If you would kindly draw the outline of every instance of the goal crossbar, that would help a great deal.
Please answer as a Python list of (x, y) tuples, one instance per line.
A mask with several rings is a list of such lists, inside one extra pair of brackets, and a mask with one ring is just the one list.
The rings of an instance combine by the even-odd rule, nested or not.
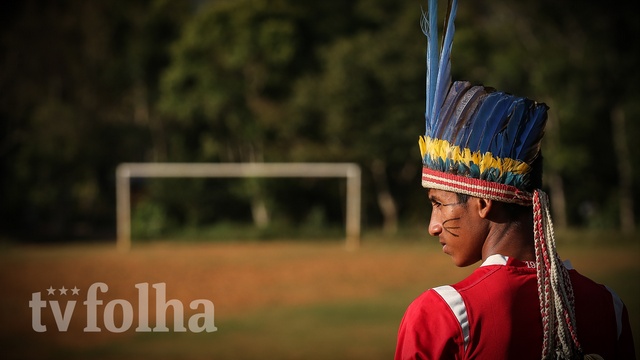
[(131, 248), (131, 213), (130, 178), (161, 177), (211, 177), (215, 178), (230, 177), (345, 177), (347, 181), (346, 192), (346, 248), (353, 251), (360, 246), (361, 188), (361, 169), (356, 163), (123, 163), (116, 168), (116, 203), (117, 249), (127, 251)]

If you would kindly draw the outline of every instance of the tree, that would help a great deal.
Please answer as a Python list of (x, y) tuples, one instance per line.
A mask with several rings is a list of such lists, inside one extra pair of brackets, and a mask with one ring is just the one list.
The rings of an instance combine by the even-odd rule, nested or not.
[[(603, 7), (598, 3), (590, 1), (584, 2), (577, 8), (571, 4), (551, 1), (525, 2), (510, 2), (496, 1), (487, 3), (474, 3), (461, 8), (458, 28), (469, 29), (460, 31), (453, 55), (473, 79), (506, 91), (543, 101), (551, 106), (544, 147), (546, 182), (550, 189), (555, 221), (560, 227), (582, 223), (598, 226), (614, 225), (609, 220), (616, 212), (610, 203), (617, 188), (605, 186), (623, 180), (622, 193), (631, 194), (632, 182), (627, 175), (617, 173), (616, 164), (622, 164), (627, 160), (614, 152), (612, 122), (604, 120), (616, 113), (613, 109), (630, 104), (625, 100), (638, 95), (629, 77), (638, 77), (633, 69), (638, 55), (636, 50), (626, 39), (639, 32), (628, 3), (613, 7)], [(632, 195), (623, 195), (620, 203), (632, 201)], [(628, 214), (634, 205), (627, 205), (625, 210)], [(624, 139), (618, 137), (616, 143), (621, 144)], [(573, 184), (565, 190), (564, 183)]]
[(399, 194), (406, 193), (408, 184), (418, 176), (420, 164), (416, 138), (424, 131), (424, 123), (416, 119), (416, 114), (422, 113), (424, 63), (423, 52), (424, 40), (419, 27), (419, 8), (404, 7), (389, 9), (389, 1), (361, 1), (358, 8), (368, 10), (360, 14), (363, 26), (351, 36), (337, 40), (322, 50), (323, 67), (321, 72), (309, 79), (305, 78), (298, 82), (292, 104), (292, 117), (302, 124), (313, 124), (314, 130), (309, 141), (324, 149), (323, 156), (333, 159), (341, 158), (360, 163), (369, 171), (378, 207), (383, 217), (383, 228), (389, 232), (396, 232), (399, 219)]
[[(181, 38), (174, 44), (172, 52), (172, 63), (163, 76), (161, 87), (162, 95), (158, 103), (158, 107), (172, 127), (171, 152), (172, 160), (193, 161), (263, 161), (274, 158), (270, 150), (283, 120), (283, 102), (290, 93), (289, 84), (298, 71), (296, 62), (303, 56), (299, 14), (294, 6), (284, 1), (279, 2), (260, 0), (256, 1), (219, 1), (206, 3), (185, 26)], [(255, 224), (262, 226), (267, 224), (269, 217), (265, 206), (266, 196), (260, 181), (244, 182), (242, 192), (250, 196)]]
[[(149, 2), (149, 8), (127, 1), (99, 1), (79, 4), (67, 1), (45, 2), (25, 1), (11, 6), (2, 30), (2, 50), (0, 82), (5, 94), (0, 101), (0, 117), (3, 123), (2, 142), (2, 227), (23, 234), (30, 231), (37, 237), (88, 236), (101, 232), (103, 227), (113, 228), (113, 177), (115, 166), (120, 161), (138, 159), (146, 154), (145, 124), (134, 121), (138, 100), (130, 101), (130, 97), (141, 85), (153, 89), (153, 79), (163, 65), (162, 44), (170, 38), (180, 12), (179, 6), (170, 6), (164, 1)], [(133, 26), (135, 22), (158, 25), (150, 33), (155, 37), (145, 37), (142, 27)]]
[[(420, 4), (381, 0), (300, 2), (292, 0), (140, 1), (116, 0), (79, 3), (63, 0), (42, 2), (27, 0), (0, 4), (0, 84), (4, 92), (0, 100), (0, 228), (7, 233), (57, 236), (97, 234), (104, 229), (114, 232), (114, 169), (120, 161), (356, 161), (364, 167), (365, 220), (393, 231), (402, 220), (422, 218), (422, 210), (411, 213), (424, 203), (419, 185), (420, 163), (415, 139), (424, 131), (423, 121), (425, 40), (419, 28)], [(640, 170), (633, 161), (640, 156), (640, 147), (631, 145), (640, 134), (636, 62), (640, 56), (633, 40), (640, 31), (629, 2), (606, 8), (594, 1), (583, 1), (580, 6), (552, 0), (515, 2), (496, 0), (460, 3), (453, 52), (453, 78), (470, 80), (545, 102), (551, 106), (544, 151), (547, 180), (558, 225), (635, 228)], [(267, 194), (273, 191), (294, 198), (302, 196), (279, 184), (259, 181), (240, 185), (228, 191), (213, 184), (198, 183), (169, 192), (167, 209), (149, 208), (151, 213), (181, 217), (186, 224), (246, 211), (233, 201), (254, 201), (255, 219), (262, 209), (274, 209)], [(222, 212), (211, 209), (210, 201), (232, 203)], [(285, 209), (289, 218), (301, 217), (298, 206)], [(323, 188), (320, 200), (332, 197)]]

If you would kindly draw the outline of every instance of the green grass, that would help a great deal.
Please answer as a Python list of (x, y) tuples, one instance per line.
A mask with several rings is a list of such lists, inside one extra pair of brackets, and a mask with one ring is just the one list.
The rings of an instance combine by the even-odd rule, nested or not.
[(256, 226), (252, 224), (228, 222), (220, 222), (210, 226), (184, 227), (173, 230), (168, 230), (158, 235), (149, 237), (139, 232), (133, 232), (132, 243), (145, 243), (152, 242), (159, 237), (171, 239), (171, 241), (194, 242), (230, 242), (245, 241), (249, 239), (260, 241), (267, 241), (283, 239), (298, 239), (302, 241), (316, 240), (337, 240), (345, 237), (345, 230), (343, 226), (334, 225), (312, 226), (303, 224), (299, 226), (293, 226), (290, 224), (272, 223), (262, 228)]

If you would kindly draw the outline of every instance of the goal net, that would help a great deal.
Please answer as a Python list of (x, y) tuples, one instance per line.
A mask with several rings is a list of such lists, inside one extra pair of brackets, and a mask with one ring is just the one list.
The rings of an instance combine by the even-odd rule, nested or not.
[(116, 168), (116, 203), (117, 249), (127, 252), (131, 246), (131, 189), (130, 179), (134, 178), (207, 177), (211, 178), (248, 177), (287, 177), (346, 178), (346, 199), (345, 224), (346, 230), (345, 244), (348, 250), (358, 249), (360, 241), (361, 205), (361, 171), (359, 165), (352, 163), (123, 163)]

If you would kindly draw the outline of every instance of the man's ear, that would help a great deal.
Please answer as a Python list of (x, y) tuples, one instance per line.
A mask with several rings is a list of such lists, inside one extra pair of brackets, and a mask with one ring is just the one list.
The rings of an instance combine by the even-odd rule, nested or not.
[(489, 199), (481, 198), (476, 198), (477, 200), (477, 207), (478, 215), (482, 218), (486, 219), (489, 215), (494, 205), (494, 204), (493, 200)]

